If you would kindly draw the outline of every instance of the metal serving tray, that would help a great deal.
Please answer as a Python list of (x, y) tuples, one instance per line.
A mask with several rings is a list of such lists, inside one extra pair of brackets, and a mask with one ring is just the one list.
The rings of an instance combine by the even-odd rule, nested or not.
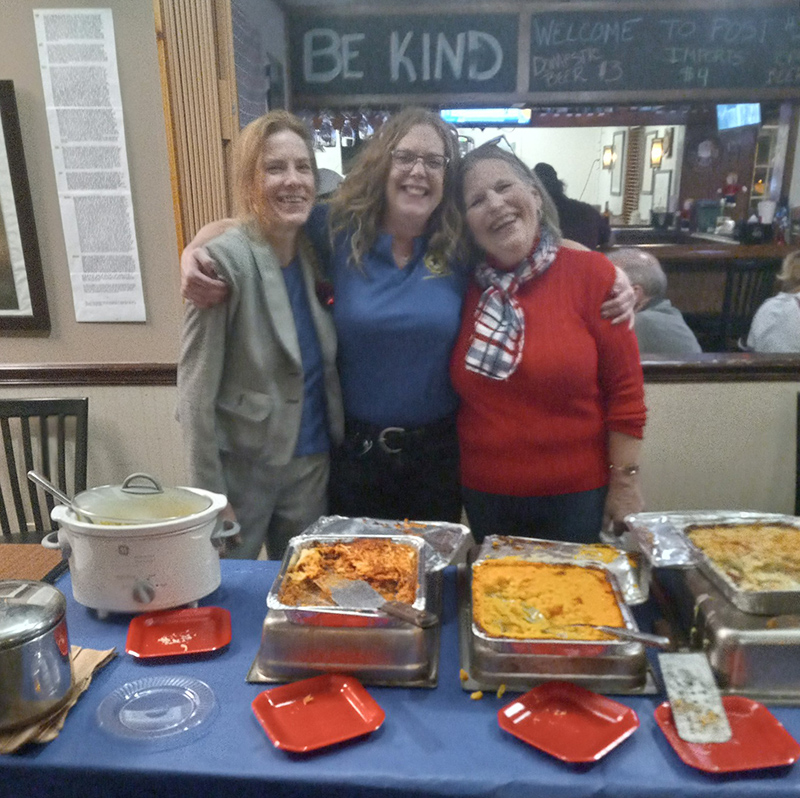
[[(555, 680), (566, 680), (603, 694), (647, 694), (656, 692), (655, 682), (648, 668), (644, 647), (638, 643), (622, 641), (601, 641), (543, 640), (531, 646), (526, 646), (527, 641), (512, 640), (508, 642), (524, 644), (518, 648), (505, 645), (506, 640), (493, 639), (491, 643), (483, 636), (476, 635), (472, 617), (471, 586), (471, 567), (461, 565), (458, 570), (459, 649), (461, 666), (467, 678), (462, 680), (462, 688), (469, 691), (480, 689), (496, 689), (503, 685), (510, 690), (524, 691), (544, 682)], [(631, 618), (632, 628), (638, 628)]]
[(288, 571), (295, 563), (303, 550), (319, 543), (327, 544), (337, 542), (349, 543), (359, 539), (388, 539), (400, 545), (410, 546), (418, 551), (417, 591), (413, 606), (423, 611), (426, 607), (425, 556), (422, 549), (426, 545), (424, 539), (412, 535), (378, 534), (363, 534), (347, 535), (300, 535), (290, 540), (279, 571), (267, 596), (267, 606), (269, 610), (283, 612), (289, 621), (296, 624), (335, 627), (389, 627), (406, 624), (374, 609), (340, 607), (336, 605), (317, 605), (297, 606), (284, 604), (279, 598), (281, 587)]
[(686, 635), (691, 648), (706, 653), (722, 692), (739, 694), (770, 703), (800, 705), (800, 615), (777, 615), (769, 617), (744, 612), (734, 606), (707, 576), (698, 569), (660, 569), (655, 576), (655, 593), (666, 615), (671, 615)]
[(761, 615), (774, 615), (800, 613), (800, 589), (792, 591), (750, 591), (741, 589), (700, 549), (692, 543), (687, 534), (688, 527), (734, 524), (771, 523), (787, 524), (796, 528), (800, 537), (800, 518), (786, 515), (737, 511), (706, 511), (700, 512), (668, 513), (664, 514), (644, 513), (631, 517), (633, 523), (652, 529), (661, 524), (668, 524), (685, 536), (687, 546), (696, 552), (698, 567), (723, 596), (740, 610), (746, 613)]
[(358, 518), (339, 516), (323, 516), (305, 530), (302, 536), (335, 536), (394, 535), (421, 537), (428, 545), (423, 548), (426, 556), (425, 568), (426, 572), (438, 571), (451, 564), (458, 554), (472, 542), (470, 531), (465, 525), (446, 522), (372, 519), (362, 517)]
[[(626, 627), (638, 631), (638, 627), (629, 608), (626, 604), (616, 576), (610, 568), (594, 559), (587, 559), (581, 556), (576, 544), (499, 536), (490, 536), (485, 539), (472, 566), (511, 555), (532, 562), (561, 563), (602, 569), (606, 572)], [(490, 635), (483, 631), (472, 619), (472, 632), (476, 651), (542, 656), (581, 657), (585, 658), (611, 656), (632, 645), (629, 640), (561, 640), (549, 638), (535, 639), (503, 638)], [(470, 584), (470, 613), (472, 613), (472, 593)], [(641, 644), (633, 643), (637, 647), (642, 648)]]
[[(293, 623), (282, 610), (270, 610), (265, 618), (259, 650), (247, 676), (249, 682), (287, 682), (327, 672), (350, 673), (369, 685), (416, 687), (435, 687), (437, 683), (440, 641), (440, 624), (424, 630), (403, 622), (396, 626), (315, 626)], [(442, 602), (442, 573), (433, 573), (426, 576), (426, 597), (429, 610), (441, 615)]]

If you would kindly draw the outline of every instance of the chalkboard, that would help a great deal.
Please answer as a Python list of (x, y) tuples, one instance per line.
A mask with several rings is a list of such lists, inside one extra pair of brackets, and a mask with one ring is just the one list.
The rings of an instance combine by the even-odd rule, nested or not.
[(305, 97), (343, 95), (461, 94), (466, 93), (514, 93), (517, 87), (517, 35), (520, 15), (513, 13), (498, 14), (321, 15), (315, 14), (290, 16), (287, 22), (293, 94)]
[(692, 92), (705, 89), (724, 90), (795, 89), (800, 86), (800, 3), (766, 8), (753, 1), (750, 8), (677, 10), (577, 11), (532, 13), (530, 27), (530, 58), (529, 93), (613, 92), (647, 90), (654, 92), (669, 90)]

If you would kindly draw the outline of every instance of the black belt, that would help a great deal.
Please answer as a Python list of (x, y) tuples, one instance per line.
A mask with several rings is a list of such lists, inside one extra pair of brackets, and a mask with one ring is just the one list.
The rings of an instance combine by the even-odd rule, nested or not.
[(386, 454), (397, 454), (423, 445), (427, 442), (436, 440), (451, 435), (455, 435), (456, 425), (455, 416), (450, 416), (429, 424), (414, 428), (394, 426), (383, 427), (347, 418), (345, 425), (345, 438), (359, 456), (366, 455), (375, 445)]

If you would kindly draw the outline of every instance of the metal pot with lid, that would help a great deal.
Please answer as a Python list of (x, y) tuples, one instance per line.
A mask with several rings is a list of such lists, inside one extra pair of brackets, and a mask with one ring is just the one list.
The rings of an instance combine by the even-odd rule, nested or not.
[(0, 580), (0, 730), (27, 725), (53, 712), (67, 700), (72, 683), (72, 674), (66, 622), (66, 599), (60, 591), (48, 584), (26, 580)]
[(108, 485), (79, 493), (69, 506), (54, 506), (50, 517), (60, 525), (58, 532), (47, 535), (41, 544), (47, 548), (60, 548), (69, 561), (73, 593), (76, 601), (97, 610), (102, 617), (109, 612), (139, 612), (166, 609), (195, 602), (214, 591), (220, 584), (219, 547), (221, 539), (238, 534), (238, 524), (220, 519), (220, 513), (229, 503), (224, 495), (196, 488), (164, 488), (150, 475), (132, 474), (119, 486)]

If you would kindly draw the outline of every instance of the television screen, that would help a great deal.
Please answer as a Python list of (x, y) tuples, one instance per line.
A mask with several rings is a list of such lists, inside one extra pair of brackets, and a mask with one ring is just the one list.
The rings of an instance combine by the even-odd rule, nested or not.
[(743, 104), (717, 104), (717, 121), (718, 131), (750, 125), (756, 125), (761, 123), (760, 103), (745, 103)]
[(531, 120), (531, 110), (523, 108), (473, 108), (469, 109), (441, 109), (440, 114), (445, 121), (458, 126), (519, 126), (528, 125)]

